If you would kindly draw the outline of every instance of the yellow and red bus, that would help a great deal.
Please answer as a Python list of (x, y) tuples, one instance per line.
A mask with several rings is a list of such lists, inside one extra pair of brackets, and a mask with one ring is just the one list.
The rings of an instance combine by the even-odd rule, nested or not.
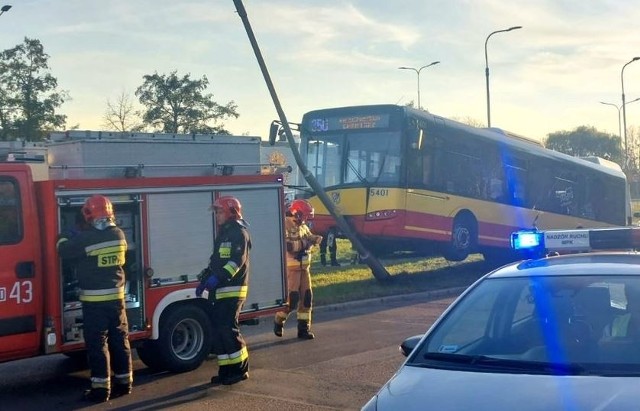
[[(587, 161), (544, 148), (539, 142), (492, 128), (476, 128), (410, 107), (393, 105), (369, 105), (315, 110), (305, 114), (300, 125), (300, 153), (307, 167), (326, 191), (329, 197), (372, 252), (381, 253), (403, 250), (442, 255), (452, 261), (463, 261), (469, 254), (479, 252), (494, 260), (508, 254), (510, 233), (526, 228), (553, 229), (628, 225), (630, 220), (629, 190), (625, 175), (615, 163)], [(314, 228), (319, 234), (341, 236), (335, 222), (316, 196), (307, 194), (315, 209)]]

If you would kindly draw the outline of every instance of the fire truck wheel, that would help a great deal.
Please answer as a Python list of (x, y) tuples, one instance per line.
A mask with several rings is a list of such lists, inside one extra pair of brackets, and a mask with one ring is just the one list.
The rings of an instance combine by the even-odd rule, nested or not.
[(160, 322), (159, 337), (155, 344), (156, 355), (160, 358), (165, 369), (172, 372), (183, 372), (190, 371), (199, 367), (210, 351), (212, 330), (210, 319), (205, 311), (197, 306), (189, 305), (178, 306), (163, 314)]

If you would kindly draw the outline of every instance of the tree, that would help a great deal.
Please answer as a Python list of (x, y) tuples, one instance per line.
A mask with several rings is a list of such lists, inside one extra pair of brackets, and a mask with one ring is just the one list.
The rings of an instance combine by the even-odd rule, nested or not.
[(621, 148), (621, 142), (619, 136), (614, 135), (598, 131), (594, 127), (584, 126), (580, 126), (571, 131), (560, 131), (549, 134), (544, 142), (546, 147), (566, 154), (578, 157), (596, 156), (610, 160), (622, 165), (623, 163), (623, 154)]
[(57, 79), (50, 74), (48, 63), (49, 56), (45, 52), (40, 40), (25, 38), (23, 43), (0, 53), (0, 124), (1, 128), (0, 135), (0, 140), (12, 140), (18, 138), (24, 138), (31, 141), (38, 141), (44, 139), (50, 130), (63, 128), (66, 122), (66, 115), (56, 114), (56, 110), (61, 106), (68, 97), (67, 91), (58, 91)]
[(135, 109), (133, 102), (129, 94), (124, 91), (123, 90), (113, 103), (108, 99), (107, 102), (107, 108), (103, 118), (103, 126), (108, 130), (112, 130), (120, 132), (131, 132), (142, 131), (144, 128), (140, 116), (140, 111)]
[(144, 82), (135, 92), (141, 104), (147, 108), (142, 117), (144, 123), (158, 130), (169, 133), (203, 133), (230, 134), (224, 127), (222, 120), (231, 117), (238, 118), (237, 105), (232, 101), (223, 106), (213, 101), (213, 94), (203, 94), (207, 88), (209, 82), (206, 76), (193, 80), (188, 73), (179, 79), (176, 70), (167, 75), (161, 75), (157, 73), (143, 76)]

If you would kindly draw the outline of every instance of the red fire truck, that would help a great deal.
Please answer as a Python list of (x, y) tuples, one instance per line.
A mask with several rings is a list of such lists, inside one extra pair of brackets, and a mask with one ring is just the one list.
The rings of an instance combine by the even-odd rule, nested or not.
[(232, 195), (240, 199), (252, 237), (250, 291), (241, 317), (243, 321), (274, 313), (284, 304), (286, 293), (283, 238), (284, 193), (281, 175), (262, 175), (260, 162), (260, 139), (255, 137), (139, 134), (126, 136), (93, 132), (55, 137), (41, 155), (31, 158), (42, 162), (29, 162), (29, 153), (18, 153), (7, 157), (15, 160), (0, 162), (0, 362), (55, 353), (77, 356), (84, 350), (82, 317), (73, 263), (59, 259), (55, 247), (57, 234), (80, 224), (79, 211), (86, 198), (94, 194), (106, 195), (113, 202), (118, 226), (124, 230), (129, 246), (126, 258), (126, 303), (130, 329), (130, 338), (142, 361), (150, 367), (177, 372), (192, 370), (200, 365), (209, 352), (212, 326), (206, 313), (210, 306), (205, 299), (195, 297), (197, 274), (207, 265), (217, 228), (209, 207), (217, 196)]

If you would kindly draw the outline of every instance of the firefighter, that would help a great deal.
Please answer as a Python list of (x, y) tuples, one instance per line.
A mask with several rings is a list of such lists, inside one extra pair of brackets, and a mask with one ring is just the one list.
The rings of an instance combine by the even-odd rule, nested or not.
[[(128, 337), (128, 323), (125, 308), (125, 273), (123, 269), (127, 248), (127, 244), (124, 232), (116, 226), (112, 202), (103, 195), (93, 195), (86, 200), (81, 212), (88, 226), (78, 232), (60, 234), (56, 247), (61, 258), (74, 260), (80, 292), (79, 299), (82, 303), (83, 329), (91, 375), (91, 388), (84, 393), (84, 399), (94, 402), (103, 402), (113, 398), (131, 393), (133, 377), (130, 345)], [(113, 370), (113, 385), (111, 379), (111, 370)]]
[(312, 233), (306, 223), (314, 217), (314, 209), (307, 200), (297, 199), (292, 202), (288, 210), (285, 220), (285, 242), (287, 250), (287, 278), (289, 291), (288, 298), (288, 304), (285, 311), (276, 312), (274, 322), (274, 335), (282, 337), (285, 322), (292, 310), (297, 310), (298, 330), (298, 339), (314, 339), (315, 337), (311, 330), (312, 292), (310, 273), (310, 251), (312, 247), (320, 244), (322, 237)]
[(243, 220), (241, 204), (237, 198), (230, 196), (221, 196), (210, 207), (214, 213), (218, 229), (214, 244), (214, 248), (208, 266), (199, 274), (200, 284), (196, 289), (196, 296), (201, 297), (204, 290), (208, 290), (208, 300), (214, 304), (210, 312), (213, 328), (213, 337), (212, 352), (217, 356), (218, 374), (211, 378), (211, 384), (231, 385), (247, 379), (249, 375), (249, 357), (247, 347), (239, 328), (239, 315), (248, 293), (249, 265), (249, 254), (251, 247), (250, 235), (247, 228), (247, 223)]

